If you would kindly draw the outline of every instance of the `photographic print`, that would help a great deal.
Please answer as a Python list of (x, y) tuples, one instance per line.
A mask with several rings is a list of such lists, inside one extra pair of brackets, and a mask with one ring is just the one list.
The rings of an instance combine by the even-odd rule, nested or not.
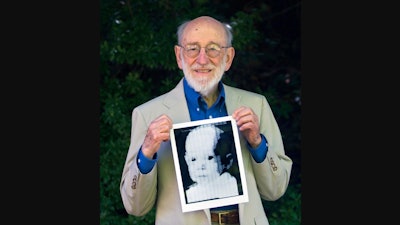
[(230, 116), (224, 117), (174, 124), (170, 132), (173, 155), (182, 207), (182, 211), (185, 212), (247, 202), (248, 197), (238, 132), (236, 121)]

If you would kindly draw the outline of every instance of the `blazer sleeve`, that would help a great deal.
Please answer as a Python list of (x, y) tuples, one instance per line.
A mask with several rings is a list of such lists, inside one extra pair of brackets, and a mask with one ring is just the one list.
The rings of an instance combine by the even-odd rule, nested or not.
[(288, 186), (292, 167), (292, 161), (285, 153), (284, 147), (280, 130), (277, 123), (270, 106), (263, 94), (259, 99), (258, 107), (254, 105), (253, 109), (258, 108), (258, 114), (260, 122), (260, 132), (266, 137), (268, 145), (268, 149), (266, 157), (264, 161), (260, 163), (258, 163), (252, 159), (252, 165), (259, 192), (262, 198), (266, 200), (275, 200), (283, 196)]
[(128, 214), (139, 216), (143, 216), (151, 210), (155, 203), (157, 191), (156, 189), (157, 185), (157, 165), (147, 174), (142, 174), (139, 169), (137, 163), (137, 158), (139, 150), (144, 140), (148, 125), (148, 123), (139, 108), (135, 108), (132, 113), (131, 135), (129, 148), (123, 170), (120, 185), (120, 192), (123, 204)]

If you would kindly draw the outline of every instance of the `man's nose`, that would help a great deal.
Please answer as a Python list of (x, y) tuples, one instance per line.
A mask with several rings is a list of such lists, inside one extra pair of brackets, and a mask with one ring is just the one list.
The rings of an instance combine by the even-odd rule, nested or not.
[(204, 48), (200, 48), (200, 52), (198, 56), (197, 61), (200, 64), (208, 64), (209, 60), (209, 58), (206, 52), (206, 49)]

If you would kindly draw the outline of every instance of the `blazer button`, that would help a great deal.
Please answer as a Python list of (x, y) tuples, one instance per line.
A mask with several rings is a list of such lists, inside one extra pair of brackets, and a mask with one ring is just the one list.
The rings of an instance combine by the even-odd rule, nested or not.
[(277, 170), (277, 166), (276, 166), (272, 157), (270, 159), (270, 164), (274, 172), (275, 171)]
[(136, 189), (137, 177), (137, 175), (134, 175), (132, 182), (131, 188), (134, 189)]

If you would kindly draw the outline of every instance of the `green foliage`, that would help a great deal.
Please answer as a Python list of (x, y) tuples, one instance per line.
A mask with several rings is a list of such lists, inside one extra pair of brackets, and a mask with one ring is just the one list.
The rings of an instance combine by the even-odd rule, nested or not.
[[(176, 28), (182, 21), (202, 15), (209, 15), (232, 25), (234, 37), (233, 44), (237, 52), (232, 66), (223, 78), (225, 83), (265, 95), (269, 101), (279, 124), (287, 153), (294, 161), (291, 181), (287, 193), (278, 201), (264, 203), (271, 225), (283, 224), (287, 225), (300, 224), (300, 185), (301, 181), (300, 170), (300, 84), (299, 33), (295, 28), (297, 23), (285, 24), (286, 20), (299, 21), (299, 12), (292, 10), (290, 15), (295, 18), (283, 17), (279, 12), (287, 12), (280, 1), (271, 1), (267, 3), (260, 1), (244, 1), (234, 0), (229, 2), (206, 0), (185, 1), (153, 0), (101, 0), (100, 53), (100, 193), (100, 225), (111, 225), (154, 224), (155, 208), (143, 217), (135, 217), (127, 214), (121, 200), (119, 187), (122, 171), (129, 145), (131, 122), (131, 113), (134, 107), (170, 90), (182, 76), (182, 72), (177, 68), (173, 48), (176, 43)], [(292, 35), (288, 30), (294, 30)]]
[(240, 50), (244, 49), (248, 46), (250, 46), (253, 44), (257, 43), (259, 38), (261, 37), (258, 31), (259, 30), (254, 29), (256, 20), (258, 18), (253, 14), (249, 14), (239, 11), (231, 18), (231, 22), (233, 34), (233, 43), (232, 43), (236, 50)]
[(270, 225), (297, 225), (301, 224), (301, 184), (295, 184), (289, 186), (284, 196), (277, 200), (271, 202), (267, 201), (263, 201), (263, 203)]

